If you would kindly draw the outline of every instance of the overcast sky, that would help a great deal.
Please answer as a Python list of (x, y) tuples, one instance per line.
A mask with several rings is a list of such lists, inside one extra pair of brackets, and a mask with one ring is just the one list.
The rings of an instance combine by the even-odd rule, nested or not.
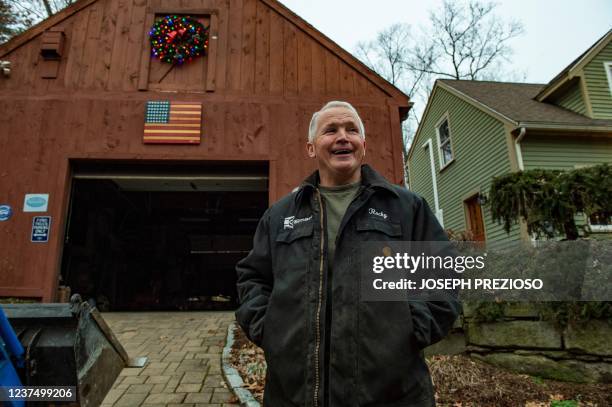
[[(512, 63), (512, 69), (526, 74), (526, 81), (533, 83), (546, 83), (603, 35), (612, 27), (612, 0), (500, 0), (496, 12), (499, 16), (517, 19), (524, 25), (525, 33), (510, 44), (515, 51)], [(285, 5), (331, 39), (350, 52), (354, 52), (357, 42), (374, 39), (377, 32), (395, 23), (407, 23), (415, 27), (428, 23), (428, 9), (440, 7), (441, 0), (376, 0), (372, 1), (358, 0), (279, 0)]]

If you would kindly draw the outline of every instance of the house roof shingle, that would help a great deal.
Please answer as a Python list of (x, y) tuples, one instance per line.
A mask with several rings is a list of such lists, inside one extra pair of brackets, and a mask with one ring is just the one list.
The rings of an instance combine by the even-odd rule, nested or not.
[(593, 119), (552, 104), (537, 101), (533, 98), (547, 85), (539, 84), (507, 83), (503, 82), (481, 81), (453, 80), (441, 79), (440, 82), (473, 99), (517, 123), (546, 123), (558, 125), (598, 127), (612, 127), (612, 120)]

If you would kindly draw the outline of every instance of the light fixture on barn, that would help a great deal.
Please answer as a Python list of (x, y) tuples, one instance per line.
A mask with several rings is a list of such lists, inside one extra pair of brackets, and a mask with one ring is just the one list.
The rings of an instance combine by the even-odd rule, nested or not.
[(7, 77), (10, 76), (11, 70), (11, 62), (9, 61), (0, 61), (0, 71), (1, 71), (3, 76)]

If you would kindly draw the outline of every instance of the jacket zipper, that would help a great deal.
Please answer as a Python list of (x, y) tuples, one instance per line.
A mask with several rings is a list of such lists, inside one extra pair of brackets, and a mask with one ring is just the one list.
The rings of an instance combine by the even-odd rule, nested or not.
[[(321, 235), (320, 254), (319, 283), (317, 312), (316, 317), (316, 332), (315, 355), (315, 363), (316, 367), (315, 374), (314, 396), (313, 407), (318, 407), (318, 402), (320, 387), (320, 355), (321, 333), (321, 316), (323, 292), (324, 262), (325, 238), (326, 234), (325, 225), (323, 201), (319, 190), (317, 187), (316, 192), (319, 206)], [(353, 203), (361, 194), (362, 190), (360, 189), (355, 197), (351, 202), (349, 208)], [(343, 222), (340, 226), (338, 234), (336, 238), (336, 245), (343, 227)], [(325, 405), (325, 400), (322, 404)], [(361, 207), (362, 203), (357, 209)]]
[(322, 200), (319, 190), (317, 188), (316, 192), (319, 205), (320, 217), (321, 240), (320, 247), (320, 257), (319, 280), (318, 301), (316, 317), (316, 326), (315, 359), (315, 374), (314, 397), (313, 403), (314, 407), (318, 406), (320, 378), (320, 356), (321, 334), (320, 320), (322, 304), (323, 288), (324, 260), (324, 246), (325, 242), (324, 229), (324, 216)]

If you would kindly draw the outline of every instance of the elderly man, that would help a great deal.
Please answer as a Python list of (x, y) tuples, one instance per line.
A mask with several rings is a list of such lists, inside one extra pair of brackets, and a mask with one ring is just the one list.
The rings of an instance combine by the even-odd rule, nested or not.
[(366, 241), (433, 241), (446, 240), (445, 234), (423, 199), (403, 188), (393, 185), (363, 162), (366, 151), (365, 130), (357, 111), (349, 103), (334, 101), (327, 104), (312, 116), (307, 145), (308, 156), (317, 161), (318, 170), (306, 179), (297, 190), (281, 199), (265, 212), (256, 231), (253, 250), (237, 266), (240, 306), (236, 312), (237, 320), (251, 341), (264, 349), (267, 365), (264, 405), (268, 407), (301, 406), (349, 406), (434, 406), (432, 383), (421, 350), (445, 336), (458, 314), (458, 304), (455, 300), (432, 302), (367, 302), (360, 299), (358, 257), (359, 243)]

